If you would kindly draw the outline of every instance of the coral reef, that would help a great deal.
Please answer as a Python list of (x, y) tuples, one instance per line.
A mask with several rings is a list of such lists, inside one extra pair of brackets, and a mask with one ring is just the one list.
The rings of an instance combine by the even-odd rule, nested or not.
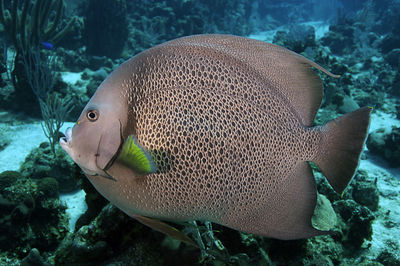
[(355, 200), (339, 200), (333, 203), (333, 206), (336, 212), (340, 214), (341, 217), (346, 225), (343, 229), (341, 235), (342, 241), (346, 248), (350, 248), (354, 250), (359, 249), (365, 240), (371, 240), (372, 232), (372, 222), (375, 217), (369, 209), (356, 203)]
[(0, 251), (9, 253), (12, 257), (23, 258), (33, 251), (37, 256), (37, 251), (31, 249), (34, 247), (45, 254), (54, 250), (66, 235), (68, 230), (68, 221), (65, 215), (65, 208), (58, 199), (58, 185), (56, 179), (50, 178), (39, 180), (35, 180), (23, 177), (19, 172), (11, 171), (7, 171), (0, 174), (0, 229), (1, 233), (0, 242)]
[(289, 32), (279, 31), (274, 37), (273, 43), (283, 46), (295, 52), (300, 53), (304, 52), (307, 47), (312, 48), (316, 45), (315, 36), (315, 29), (311, 26), (298, 25), (294, 25), (290, 27)]
[(351, 53), (352, 50), (356, 49), (356, 46), (354, 42), (354, 27), (349, 22), (345, 22), (337, 25), (332, 25), (329, 27), (329, 31), (322, 39), (322, 44), (329, 47), (333, 53), (341, 55)]
[(37, 148), (33, 150), (26, 158), (20, 169), (22, 175), (27, 178), (39, 179), (50, 177), (55, 178), (60, 185), (59, 186), (61, 192), (70, 192), (75, 190), (79, 188), (79, 180), (74, 180), (74, 164), (72, 160), (68, 157), (58, 145), (56, 148), (56, 155), (55, 157), (52, 155), (50, 146), (48, 142), (44, 142)]
[(145, 228), (127, 216), (111, 205), (109, 203), (89, 225), (82, 226), (76, 233), (68, 235), (64, 240), (56, 252), (55, 259), (55, 264), (68, 264), (72, 265), (92, 263), (127, 265), (160, 265), (163, 261), (162, 251), (159, 246), (160, 240), (156, 238), (155, 234), (151, 232), (151, 229)]
[(248, 35), (253, 27), (250, 21), (251, 1), (238, 0), (226, 2), (222, 1), (203, 2), (201, 1), (182, 1), (178, 0), (168, 1), (161, 1), (151, 0), (143, 2), (128, 1), (127, 5), (129, 17), (132, 22), (129, 28), (130, 34), (127, 44), (127, 50), (131, 55), (167, 40), (183, 36), (205, 33), (226, 33), (238, 35)]

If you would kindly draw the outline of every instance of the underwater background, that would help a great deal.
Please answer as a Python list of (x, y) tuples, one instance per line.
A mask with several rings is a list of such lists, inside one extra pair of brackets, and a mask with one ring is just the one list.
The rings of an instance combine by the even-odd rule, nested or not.
[[(0, 256), (0, 265), (191, 265), (195, 264), (224, 265), (400, 265), (400, 9), (399, 0), (318, 0), (297, 1), (239, 0), (221, 1), (169, 0), (163, 1), (101, 0), (0, 0)], [(58, 141), (65, 129), (73, 125), (85, 105), (102, 81), (120, 64), (143, 50), (174, 38), (203, 33), (223, 33), (244, 36), (280, 45), (305, 56), (341, 77), (337, 80), (321, 74), (324, 85), (324, 99), (315, 123), (318, 125), (363, 106), (370, 106), (374, 108), (365, 149), (357, 173), (343, 195), (336, 194), (316, 168), (317, 190), (335, 211), (337, 222), (334, 234), (293, 241), (282, 241), (239, 232), (216, 224), (198, 222), (196, 226), (209, 252), (204, 252), (176, 241), (137, 222), (109, 203), (90, 184), (79, 168), (59, 146)], [(177, 225), (185, 232), (192, 236), (193, 228)]]

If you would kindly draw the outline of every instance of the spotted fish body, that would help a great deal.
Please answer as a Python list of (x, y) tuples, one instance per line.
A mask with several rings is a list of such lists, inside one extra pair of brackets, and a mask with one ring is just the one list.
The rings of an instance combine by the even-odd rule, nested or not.
[[(106, 165), (99, 167), (111, 179), (96, 175), (87, 175), (94, 186), (107, 198), (126, 213), (172, 221), (209, 220), (238, 230), (281, 239), (291, 239), (307, 237), (324, 233), (313, 228), (311, 222), (316, 200), (315, 182), (308, 161), (317, 162), (336, 191), (342, 192), (354, 174), (366, 135), (370, 109), (365, 108), (333, 121), (322, 127), (311, 127), (322, 98), (322, 84), (317, 75), (311, 70), (312, 66), (334, 76), (314, 63), (301, 56), (275, 45), (239, 37), (220, 35), (198, 35), (174, 40), (141, 53), (122, 65), (101, 86), (90, 102), (109, 92), (126, 112), (121, 115), (117, 147), (112, 148)], [(147, 174), (139, 174), (117, 159), (124, 141), (132, 134), (143, 149), (151, 155), (158, 170)]]

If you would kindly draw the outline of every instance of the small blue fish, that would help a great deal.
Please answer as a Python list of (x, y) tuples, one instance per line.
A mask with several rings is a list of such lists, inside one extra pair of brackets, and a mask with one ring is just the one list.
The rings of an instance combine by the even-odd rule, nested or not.
[(40, 43), (42, 44), (40, 45), (42, 45), (44, 49), (49, 50), (53, 50), (54, 46), (50, 43), (45, 41)]

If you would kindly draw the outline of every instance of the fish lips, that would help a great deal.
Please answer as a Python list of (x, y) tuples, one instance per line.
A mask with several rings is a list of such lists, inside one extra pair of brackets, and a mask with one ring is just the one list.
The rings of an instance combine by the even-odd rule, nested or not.
[(65, 133), (65, 137), (60, 138), (59, 142), (63, 149), (66, 149), (66, 147), (70, 147), (72, 139), (72, 130), (71, 128), (67, 128), (66, 132)]

